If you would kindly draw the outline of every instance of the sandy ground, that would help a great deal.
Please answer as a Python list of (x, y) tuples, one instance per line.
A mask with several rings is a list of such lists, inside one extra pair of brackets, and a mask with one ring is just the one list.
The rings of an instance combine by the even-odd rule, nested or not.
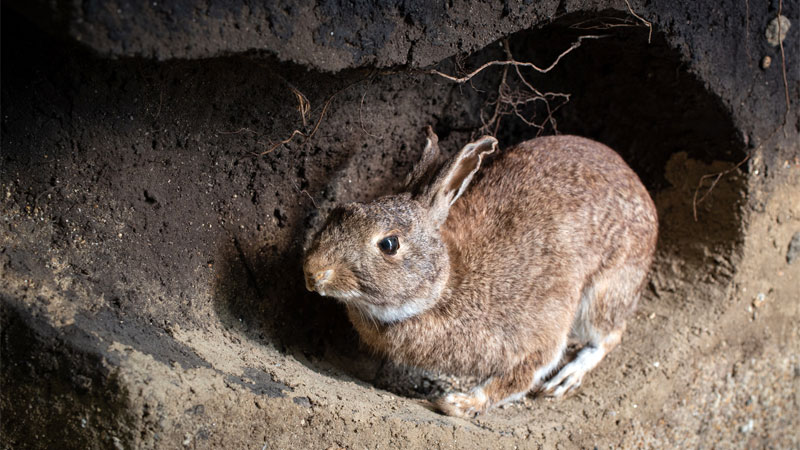
[[(749, 225), (739, 255), (706, 255), (712, 261), (693, 267), (683, 259), (675, 260), (670, 246), (661, 247), (646, 295), (621, 345), (591, 374), (577, 394), (561, 401), (531, 397), (472, 420), (453, 419), (436, 414), (424, 398), (409, 398), (392, 392), (424, 387), (395, 385), (387, 392), (343, 372), (342, 367), (385, 385), (396, 375), (383, 374), (364, 356), (327, 355), (321, 360), (294, 353), (282, 354), (269, 345), (249, 339), (247, 330), (212, 328), (204, 332), (176, 330), (175, 336), (226, 373), (242, 373), (248, 367), (263, 367), (273, 378), (293, 389), (286, 399), (270, 399), (224, 380), (209, 369), (194, 369), (180, 374), (141, 355), (129, 359), (123, 372), (138, 373), (161, 369), (171, 385), (152, 386), (133, 401), (154, 402), (158, 395), (183, 395), (187, 411), (165, 412), (162, 420), (172, 420), (171, 429), (184, 422), (194, 427), (178, 433), (187, 447), (206, 448), (323, 448), (630, 448), (637, 447), (794, 448), (800, 444), (797, 428), (800, 424), (800, 309), (798, 301), (800, 263), (787, 264), (787, 248), (793, 234), (800, 230), (800, 166), (790, 163), (782, 174), (787, 181), (766, 197), (764, 211), (749, 213)], [(224, 405), (232, 404), (254, 414), (250, 425), (220, 423)], [(663, 211), (662, 221), (670, 221), (670, 214), (691, 214), (690, 210), (676, 208), (676, 212)], [(678, 157), (683, 168), (710, 169)], [(688, 185), (662, 194), (685, 196)], [(198, 412), (209, 419), (184, 420)], [(233, 438), (231, 428), (244, 432)], [(659, 198), (661, 207), (670, 199)], [(715, 214), (712, 206), (704, 213)]]

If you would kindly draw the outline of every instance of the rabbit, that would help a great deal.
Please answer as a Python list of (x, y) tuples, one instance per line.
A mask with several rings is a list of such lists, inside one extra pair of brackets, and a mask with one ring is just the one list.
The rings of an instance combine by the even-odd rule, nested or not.
[[(582, 380), (619, 342), (645, 283), (657, 241), (658, 219), (653, 201), (634, 171), (609, 147), (586, 138), (560, 135), (527, 140), (495, 157), (479, 174), (480, 166), (499, 145), (495, 138), (487, 135), (467, 145), (449, 160), (440, 162), (437, 134), (428, 126), (426, 144), (420, 162), (407, 177), (403, 192), (366, 203), (344, 204), (333, 209), (305, 252), (303, 267), (307, 289), (340, 300), (360, 337), (370, 349), (400, 364), (486, 380), (469, 392), (452, 392), (433, 401), (435, 406), (446, 415), (469, 418), (533, 392), (560, 398), (580, 386)], [(581, 346), (572, 360), (561, 366), (568, 343)]]

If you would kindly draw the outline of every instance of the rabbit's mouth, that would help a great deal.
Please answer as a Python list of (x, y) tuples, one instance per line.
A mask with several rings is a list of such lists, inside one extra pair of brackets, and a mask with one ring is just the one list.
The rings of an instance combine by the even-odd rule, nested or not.
[(305, 281), (307, 290), (318, 293), (323, 296), (336, 298), (342, 301), (346, 301), (361, 297), (363, 293), (353, 288), (346, 289), (341, 289), (342, 286), (335, 286), (341, 284), (340, 279), (334, 269), (326, 269), (311, 273), (306, 273)]
[(355, 299), (362, 296), (361, 292), (354, 290), (342, 291), (338, 291), (334, 289), (320, 288), (316, 290), (320, 295), (328, 297), (332, 297), (344, 302)]

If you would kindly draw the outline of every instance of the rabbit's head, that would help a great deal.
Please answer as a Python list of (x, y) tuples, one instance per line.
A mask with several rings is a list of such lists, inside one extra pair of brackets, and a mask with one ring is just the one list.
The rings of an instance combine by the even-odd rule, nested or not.
[(307, 288), (322, 295), (334, 297), (348, 305), (356, 307), (364, 316), (383, 322), (399, 321), (420, 313), (433, 305), (446, 285), (450, 270), (447, 250), (438, 230), (447, 218), (450, 206), (461, 196), (479, 168), (484, 156), (494, 151), (498, 142), (492, 137), (487, 136), (467, 145), (449, 161), (439, 164), (438, 139), (429, 126), (427, 142), (420, 162), (408, 176), (404, 192), (380, 198), (369, 203), (353, 203), (340, 206), (331, 211), (324, 226), (314, 238), (305, 256), (304, 267)]

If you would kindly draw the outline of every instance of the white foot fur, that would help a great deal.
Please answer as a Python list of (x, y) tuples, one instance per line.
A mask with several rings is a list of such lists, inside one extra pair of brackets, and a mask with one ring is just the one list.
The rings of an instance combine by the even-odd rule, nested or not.
[(612, 349), (619, 343), (621, 336), (621, 331), (615, 331), (607, 335), (599, 342), (595, 344), (589, 344), (580, 350), (574, 360), (567, 364), (554, 376), (542, 385), (541, 393), (548, 396), (557, 397), (561, 397), (577, 388), (581, 385), (583, 377), (599, 363), (611, 349)]
[(605, 354), (599, 348), (586, 346), (582, 349), (574, 360), (566, 365), (554, 376), (543, 385), (542, 392), (545, 395), (555, 397), (561, 397), (579, 387), (585, 374), (595, 367)]
[(487, 409), (488, 403), (488, 399), (482, 388), (475, 388), (469, 393), (451, 393), (439, 399), (435, 402), (436, 406), (444, 413), (451, 416), (465, 418), (473, 418)]

